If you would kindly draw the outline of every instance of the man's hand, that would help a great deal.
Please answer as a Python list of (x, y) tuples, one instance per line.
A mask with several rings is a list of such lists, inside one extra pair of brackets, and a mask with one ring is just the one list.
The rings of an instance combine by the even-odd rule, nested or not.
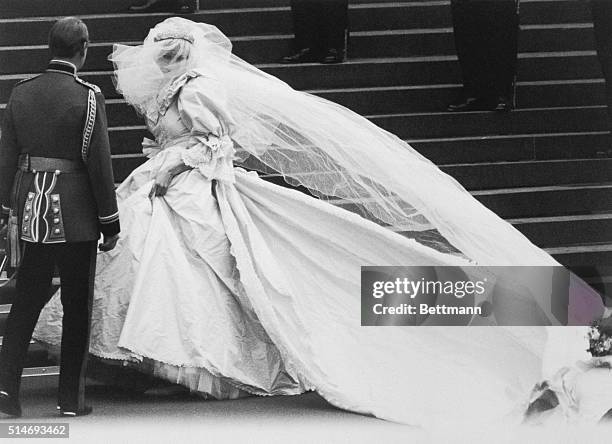
[(165, 170), (159, 172), (156, 177), (152, 188), (149, 194), (149, 198), (151, 199), (156, 196), (164, 196), (166, 193), (173, 177), (173, 175), (169, 170)]
[(110, 251), (115, 248), (116, 245), (119, 238), (118, 234), (109, 237), (105, 236), (104, 237), (103, 243), (99, 245), (99, 250), (105, 252)]

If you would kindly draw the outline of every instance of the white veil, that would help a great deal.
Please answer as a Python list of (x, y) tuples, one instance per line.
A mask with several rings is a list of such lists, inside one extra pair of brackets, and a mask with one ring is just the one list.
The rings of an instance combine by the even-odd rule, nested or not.
[[(161, 85), (169, 80), (160, 69), (157, 60), (161, 50), (174, 46), (189, 53), (188, 62), (181, 60), (183, 72), (195, 68), (223, 82), (230, 106), (228, 112), (236, 123), (231, 136), (238, 146), (239, 156), (237, 163), (248, 168), (280, 173), (289, 183), (303, 185), (320, 198), (347, 199), (363, 216), (399, 230), (421, 231), (436, 228), (442, 236), (471, 260), (480, 265), (557, 265), (555, 260), (533, 244), (513, 227), (478, 202), (457, 182), (399, 138), (344, 107), (313, 95), (297, 91), (278, 79), (265, 73), (232, 54), (230, 40), (214, 26), (174, 17), (161, 22), (150, 31), (143, 45), (132, 47), (117, 45), (110, 59), (114, 62), (117, 90), (144, 115), (156, 106)], [(171, 74), (177, 76), (176, 65)]]
[[(222, 111), (234, 121), (230, 135), (237, 146), (239, 158), (236, 163), (250, 169), (280, 173), (288, 183), (305, 186), (311, 193), (324, 199), (339, 199), (347, 201), (365, 217), (398, 230), (424, 231), (434, 228), (474, 264), (485, 266), (554, 266), (559, 265), (550, 255), (534, 245), (516, 229), (477, 201), (457, 182), (399, 138), (344, 107), (313, 95), (297, 91), (278, 79), (265, 73), (232, 54), (230, 40), (214, 26), (173, 16), (152, 28), (143, 45), (132, 47), (117, 45), (110, 59), (115, 63), (116, 87), (143, 115), (154, 111), (166, 97), (157, 96), (164, 84), (193, 68), (215, 79), (224, 87), (228, 106)], [(600, 297), (579, 279), (574, 284), (582, 287), (580, 303), (602, 308)], [(526, 292), (546, 313), (550, 310), (535, 286)], [(507, 291), (520, 296), (520, 284), (508, 276)], [(160, 54), (166, 54), (166, 59), (160, 64)], [(160, 65), (173, 67), (164, 71)]]

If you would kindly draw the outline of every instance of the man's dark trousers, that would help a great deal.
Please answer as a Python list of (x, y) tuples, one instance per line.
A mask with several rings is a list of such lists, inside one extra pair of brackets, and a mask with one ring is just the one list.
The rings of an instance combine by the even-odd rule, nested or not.
[(15, 396), (19, 391), (21, 377), (27, 353), (27, 346), (39, 316), (40, 312), (51, 296), (51, 283), (56, 265), (58, 267), (61, 281), (61, 298), (64, 314), (63, 323), (58, 404), (64, 408), (82, 409), (84, 405), (84, 383), (89, 341), (89, 332), (95, 271), (97, 241), (50, 244), (25, 243), (23, 260), (17, 276), (17, 295), (8, 318), (0, 359), (0, 386), (10, 394)]
[(518, 7), (518, 0), (451, 0), (455, 44), (462, 73), (465, 91), (468, 97), (494, 100), (501, 96), (512, 99), (514, 82), (517, 66), (517, 45), (519, 24)]
[(296, 51), (309, 48), (318, 55), (323, 55), (327, 49), (336, 49), (342, 52), (346, 50), (346, 44), (348, 29), (348, 0), (321, 0), (317, 1), (301, 0), (291, 0), (291, 6), (294, 24), (295, 39), (294, 43)]

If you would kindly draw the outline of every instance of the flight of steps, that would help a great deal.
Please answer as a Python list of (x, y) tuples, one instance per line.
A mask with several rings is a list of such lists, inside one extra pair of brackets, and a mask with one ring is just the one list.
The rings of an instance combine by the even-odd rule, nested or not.
[[(580, 0), (522, 0), (516, 110), (506, 116), (488, 112), (450, 113), (442, 111), (460, 90), (460, 74), (455, 54), (449, 2), (434, 0), (391, 1), (351, 0), (349, 61), (341, 65), (282, 65), (275, 63), (288, 49), (292, 39), (289, 0), (199, 0), (201, 11), (187, 18), (214, 24), (232, 38), (236, 54), (294, 86), (348, 106), (404, 139), (460, 181), (478, 200), (511, 222), (536, 243), (608, 295), (612, 278), (612, 144), (608, 132), (603, 83), (597, 59), (588, 3)], [(101, 86), (106, 97), (116, 180), (121, 180), (143, 161), (139, 144), (146, 131), (141, 120), (113, 89), (110, 63), (106, 60), (113, 43), (139, 43), (149, 28), (169, 15), (165, 14), (132, 15), (123, 12), (131, 0), (28, 0), (3, 0), (0, 12), (0, 116), (14, 83), (44, 70), (47, 59), (46, 38), (55, 16), (79, 14), (89, 26), (92, 44), (82, 77)], [(0, 289), (0, 336), (13, 291)], [(28, 365), (45, 362), (43, 358)]]

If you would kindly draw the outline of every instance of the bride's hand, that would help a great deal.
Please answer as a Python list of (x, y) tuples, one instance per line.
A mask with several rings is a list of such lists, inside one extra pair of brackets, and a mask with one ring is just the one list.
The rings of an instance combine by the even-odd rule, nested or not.
[(149, 194), (149, 198), (151, 199), (156, 196), (164, 196), (167, 191), (173, 176), (170, 171), (165, 170), (159, 172), (156, 177), (153, 185), (151, 190)]

